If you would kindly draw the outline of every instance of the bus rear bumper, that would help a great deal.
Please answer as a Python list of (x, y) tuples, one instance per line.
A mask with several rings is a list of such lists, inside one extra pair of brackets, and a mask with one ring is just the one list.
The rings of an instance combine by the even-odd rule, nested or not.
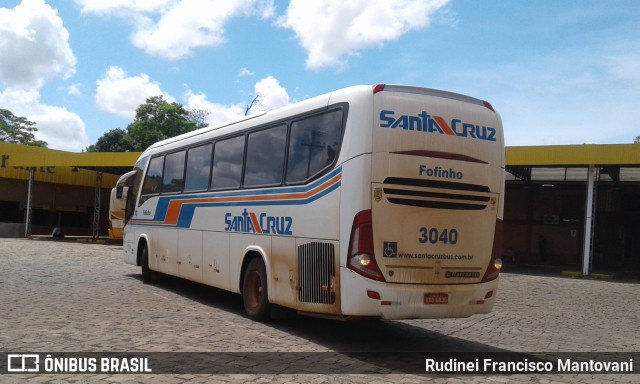
[(486, 314), (492, 311), (498, 288), (498, 278), (488, 282), (473, 284), (443, 285), (391, 284), (379, 282), (365, 278), (345, 268), (341, 268), (343, 278), (341, 282), (342, 288), (341, 307), (343, 316), (367, 316), (380, 317), (385, 319), (458, 318), (468, 317), (475, 314)]

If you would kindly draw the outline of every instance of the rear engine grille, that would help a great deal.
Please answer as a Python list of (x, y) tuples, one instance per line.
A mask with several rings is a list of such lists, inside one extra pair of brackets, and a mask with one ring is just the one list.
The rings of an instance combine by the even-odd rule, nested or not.
[(299, 302), (326, 304), (333, 304), (335, 301), (334, 285), (335, 281), (335, 248), (333, 244), (317, 242), (311, 242), (298, 247), (298, 256)]
[(488, 206), (491, 200), (490, 188), (482, 185), (434, 180), (426, 180), (403, 178), (388, 178), (384, 180), (384, 192), (387, 198), (390, 203), (410, 206), (441, 209), (460, 210), (483, 210)]

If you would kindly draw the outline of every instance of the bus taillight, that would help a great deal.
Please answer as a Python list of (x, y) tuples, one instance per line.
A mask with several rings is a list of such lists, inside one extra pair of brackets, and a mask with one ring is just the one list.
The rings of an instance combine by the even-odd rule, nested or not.
[(490, 262), (482, 280), (482, 282), (485, 282), (493, 280), (499, 276), (500, 269), (502, 268), (502, 261), (501, 256), (502, 252), (503, 230), (503, 221), (499, 219), (496, 219), (494, 238), (492, 253)]
[(357, 273), (368, 278), (380, 281), (384, 281), (383, 276), (375, 260), (373, 244), (372, 221), (372, 215), (371, 210), (364, 210), (355, 215), (350, 238), (349, 253), (347, 261), (347, 267)]

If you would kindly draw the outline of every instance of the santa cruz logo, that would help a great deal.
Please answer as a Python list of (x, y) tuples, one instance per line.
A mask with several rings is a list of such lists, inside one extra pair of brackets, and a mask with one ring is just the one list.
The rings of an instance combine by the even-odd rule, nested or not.
[(256, 214), (255, 212), (249, 212), (245, 208), (240, 215), (234, 215), (229, 212), (225, 214), (225, 231), (230, 232), (252, 233), (261, 234), (292, 235), (292, 218), (288, 216), (270, 216), (265, 213)]
[(424, 111), (417, 115), (402, 115), (396, 116), (395, 111), (385, 110), (380, 111), (380, 128), (400, 128), (404, 130), (443, 134), (452, 136), (467, 137), (489, 141), (496, 141), (496, 129), (491, 127), (482, 126), (464, 122), (459, 119), (452, 119), (449, 124), (442, 116), (430, 115)]

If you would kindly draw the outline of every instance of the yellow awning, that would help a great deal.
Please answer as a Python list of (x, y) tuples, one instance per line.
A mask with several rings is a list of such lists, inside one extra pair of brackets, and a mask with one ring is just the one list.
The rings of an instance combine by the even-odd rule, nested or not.
[(140, 152), (85, 152), (77, 153), (23, 145), (0, 142), (0, 166), (42, 167), (53, 166), (58, 167), (62, 166), (77, 167), (85, 166), (96, 167), (132, 167), (140, 155)]
[[(96, 170), (107, 170), (119, 167), (123, 168), (123, 173), (132, 168), (140, 153), (136, 152), (116, 153), (102, 153), (92, 152), (76, 153), (2, 142), (0, 142), (0, 178), (27, 180), (31, 169), (35, 169), (35, 181), (92, 187), (96, 185)], [(121, 174), (114, 174), (104, 173), (102, 180), (102, 188), (112, 188)]]
[(505, 161), (507, 166), (585, 166), (590, 164), (599, 165), (640, 165), (640, 144), (585, 144), (583, 145), (565, 145), (543, 146), (515, 146), (506, 148), (506, 157)]

